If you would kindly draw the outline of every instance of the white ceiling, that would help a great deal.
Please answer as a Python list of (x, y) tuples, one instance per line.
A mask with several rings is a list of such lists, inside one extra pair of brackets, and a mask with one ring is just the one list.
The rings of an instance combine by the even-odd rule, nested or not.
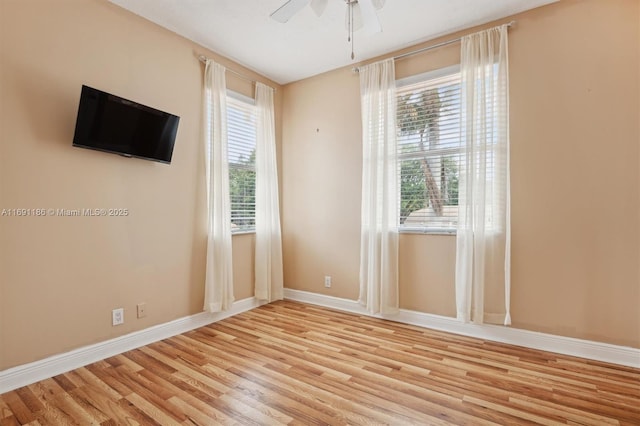
[(317, 17), (308, 5), (285, 24), (278, 23), (268, 16), (286, 0), (109, 0), (114, 3), (243, 65), (281, 84), (288, 83), (371, 58), (447, 34), (557, 1), (553, 0), (388, 0), (378, 14), (383, 31), (376, 34), (366, 34), (364, 29), (355, 33), (355, 60), (351, 60), (345, 25), (345, 0), (329, 0), (327, 9), (321, 17)]

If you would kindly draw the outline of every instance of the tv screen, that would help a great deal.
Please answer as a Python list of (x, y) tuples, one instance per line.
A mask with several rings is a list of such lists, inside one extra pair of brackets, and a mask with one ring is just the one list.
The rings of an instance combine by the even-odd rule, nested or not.
[(73, 146), (98, 150), (133, 157), (151, 160), (169, 164), (171, 160), (180, 117), (83, 85), (80, 100), (73, 142)]

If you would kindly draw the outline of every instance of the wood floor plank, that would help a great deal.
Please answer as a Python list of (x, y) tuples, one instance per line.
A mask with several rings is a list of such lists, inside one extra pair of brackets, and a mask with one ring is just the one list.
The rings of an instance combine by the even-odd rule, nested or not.
[(272, 303), (181, 335), (175, 336), (0, 395), (0, 425), (185, 425), (344, 425), (348, 424), (435, 425), (523, 425), (527, 424), (564, 425), (640, 425), (640, 370), (437, 331), (289, 301)]
[(131, 393), (125, 399), (153, 420), (158, 424), (165, 426), (179, 425), (183, 421), (187, 420), (186, 416), (180, 421), (168, 414), (157, 406), (152, 403), (145, 397), (143, 397), (135, 393)]
[(0, 418), (0, 426), (18, 426), (22, 424), (17, 420), (15, 416), (11, 415), (6, 417)]
[[(290, 390), (286, 389), (287, 383), (276, 380), (264, 379), (261, 373), (267, 371), (264, 363), (246, 356), (247, 354), (242, 352), (238, 353), (232, 345), (216, 347), (217, 343), (212, 343), (210, 349), (215, 357), (215, 366), (209, 365), (206, 369), (221, 368), (229, 372), (235, 377), (240, 378), (247, 382), (260, 383), (262, 391), (268, 394), (279, 396), (271, 401), (277, 409), (288, 415), (294, 412), (294, 417), (317, 424), (331, 421), (332, 409), (322, 404), (318, 404), (316, 400), (306, 399), (300, 395), (299, 389)], [(198, 344), (195, 340), (192, 344)]]
[(513, 397), (508, 400), (513, 406), (528, 407), (533, 410), (553, 413), (559, 417), (563, 417), (570, 421), (585, 425), (618, 425), (619, 421), (608, 417), (579, 410), (538, 399), (523, 396), (519, 397)]
[(2, 419), (13, 416), (13, 414), (9, 407), (4, 399), (0, 398), (0, 419)]
[[(250, 380), (246, 380), (236, 375), (234, 375), (224, 368), (220, 368), (214, 365), (206, 365), (204, 371), (209, 372), (218, 380), (227, 384), (231, 388), (236, 388), (239, 386), (250, 386), (252, 390), (256, 390), (260, 388), (254, 386), (254, 381)], [(211, 355), (213, 359), (216, 359), (216, 364), (220, 365), (227, 368), (234, 366), (233, 362), (228, 362), (225, 350), (226, 352), (229, 348), (227, 344), (223, 344), (220, 348), (218, 353), (212, 352)], [(208, 345), (193, 340), (189, 343), (195, 347), (205, 348), (212, 351), (216, 349)], [(263, 388), (261, 393), (266, 393), (271, 397), (278, 397), (269, 389)], [(295, 401), (288, 401), (289, 404), (295, 404)], [(259, 363), (255, 363), (252, 365), (262, 365)], [(234, 362), (235, 358), (229, 358)], [(231, 390), (228, 391), (231, 395)], [(253, 394), (254, 398), (257, 395)]]
[(4, 403), (8, 407), (10, 411), (13, 415), (8, 417), (14, 417), (20, 424), (26, 424), (35, 420), (35, 412), (30, 409), (29, 408), (20, 397), (19, 394), (20, 389), (6, 393), (1, 396)]
[(55, 396), (50, 394), (45, 383), (52, 380), (48, 379), (31, 385), (29, 387), (42, 404), (42, 409), (35, 413), (37, 419), (40, 423), (54, 425), (60, 424), (69, 425), (81, 425), (84, 418), (84, 416), (80, 416), (76, 419), (72, 416), (77, 413), (67, 412), (71, 410), (66, 409)]

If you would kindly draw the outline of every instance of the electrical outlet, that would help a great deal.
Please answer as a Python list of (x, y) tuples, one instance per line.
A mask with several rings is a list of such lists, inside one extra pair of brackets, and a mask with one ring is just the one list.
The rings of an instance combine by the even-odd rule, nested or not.
[(122, 308), (117, 308), (112, 311), (112, 325), (115, 326), (119, 325), (124, 323), (124, 309)]
[(332, 281), (331, 276), (325, 276), (324, 279), (324, 284), (325, 288), (330, 288), (332, 283)]
[(146, 317), (147, 314), (146, 309), (146, 302), (142, 302), (137, 305), (137, 318), (141, 318)]

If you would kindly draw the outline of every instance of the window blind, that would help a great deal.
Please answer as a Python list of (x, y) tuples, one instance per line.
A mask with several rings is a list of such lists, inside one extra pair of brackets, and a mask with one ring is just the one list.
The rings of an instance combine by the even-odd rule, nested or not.
[(458, 188), (460, 157), (462, 147), (460, 105), (461, 100), (460, 73), (457, 71), (435, 77), (425, 76), (421, 81), (406, 83), (398, 82), (397, 99), (398, 156), (400, 187), (400, 205), (399, 226), (401, 230), (442, 231), (455, 231), (458, 213)]
[(229, 185), (231, 209), (232, 232), (243, 232), (255, 230), (255, 179), (256, 175), (255, 168), (256, 130), (257, 117), (255, 107), (251, 99), (243, 100), (239, 95), (229, 95), (227, 99), (228, 162), (229, 166)]

